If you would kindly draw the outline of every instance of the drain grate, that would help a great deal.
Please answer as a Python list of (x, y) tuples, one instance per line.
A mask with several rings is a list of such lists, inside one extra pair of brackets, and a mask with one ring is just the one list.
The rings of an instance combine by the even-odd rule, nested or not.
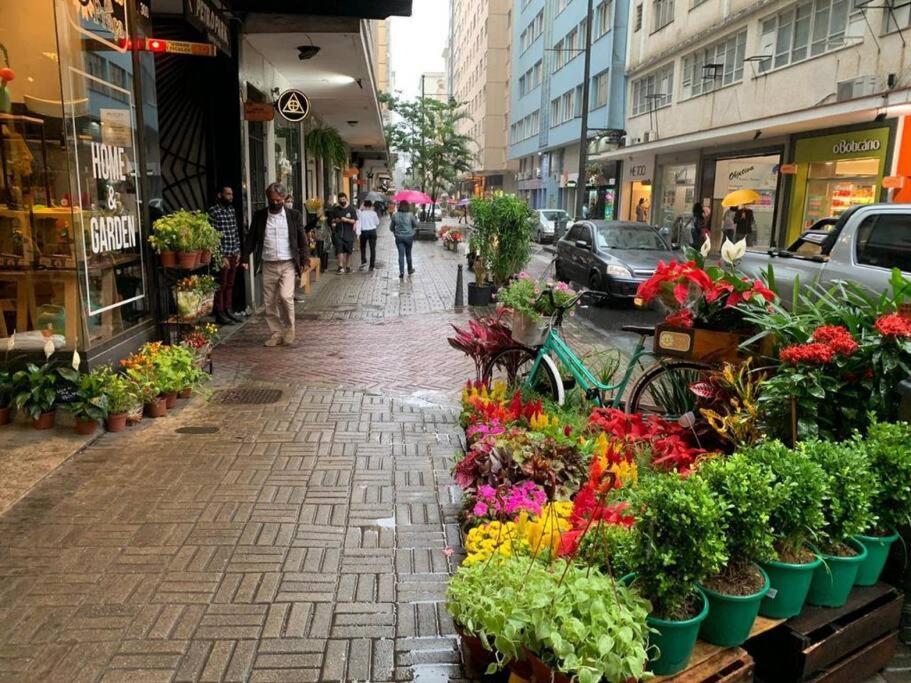
[(213, 403), (227, 405), (262, 405), (276, 403), (282, 398), (282, 391), (278, 389), (260, 388), (248, 388), (241, 387), (237, 388), (218, 391), (213, 398)]
[(218, 427), (213, 427), (210, 425), (201, 425), (197, 427), (179, 427), (173, 431), (177, 434), (216, 434), (218, 431)]

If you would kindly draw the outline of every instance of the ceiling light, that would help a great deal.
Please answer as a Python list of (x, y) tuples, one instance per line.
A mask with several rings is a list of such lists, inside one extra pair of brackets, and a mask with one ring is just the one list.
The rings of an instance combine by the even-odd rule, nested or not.
[(321, 48), (317, 46), (310, 44), (312, 45), (306, 45), (298, 46), (297, 49), (299, 53), (297, 58), (302, 61), (311, 59), (319, 53)]

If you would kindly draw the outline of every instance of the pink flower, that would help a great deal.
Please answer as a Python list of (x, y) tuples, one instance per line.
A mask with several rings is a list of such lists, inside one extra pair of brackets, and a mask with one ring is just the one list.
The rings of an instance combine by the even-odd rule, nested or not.
[(487, 505), (485, 503), (478, 501), (474, 506), (472, 512), (475, 517), (483, 517), (487, 515), (489, 510)]

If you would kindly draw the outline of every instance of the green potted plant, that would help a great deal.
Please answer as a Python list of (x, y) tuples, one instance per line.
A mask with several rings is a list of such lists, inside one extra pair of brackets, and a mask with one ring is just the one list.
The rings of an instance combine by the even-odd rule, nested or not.
[(0, 426), (4, 425), (10, 422), (11, 411), (12, 411), (11, 405), (14, 393), (14, 385), (12, 379), (12, 374), (7, 370), (0, 369)]
[(787, 619), (800, 614), (816, 570), (823, 561), (809, 545), (823, 525), (822, 502), (826, 492), (826, 475), (822, 468), (802, 451), (793, 451), (779, 441), (767, 441), (739, 451), (744, 457), (763, 466), (772, 473), (772, 488), (775, 492), (773, 505), (769, 510), (769, 527), (774, 538), (775, 557), (767, 560), (759, 560), (759, 564), (768, 576), (771, 588), (762, 601), (758, 611), (762, 616), (777, 619)]
[(136, 408), (140, 401), (135, 383), (126, 376), (115, 372), (105, 365), (99, 372), (103, 373), (103, 391), (108, 403), (108, 414), (105, 421), (107, 432), (121, 432), (125, 429), (129, 413)]
[(871, 473), (869, 457), (863, 443), (858, 440), (837, 443), (814, 440), (800, 443), (797, 450), (802, 451), (823, 468), (826, 478), (827, 489), (823, 502), (824, 523), (821, 531), (819, 549), (824, 563), (815, 570), (807, 599), (810, 604), (827, 607), (839, 607), (845, 604), (855, 581), (860, 566), (866, 558), (867, 550), (854, 537), (875, 525), (877, 519), (871, 507), (878, 485)]
[[(162, 255), (168, 251), (176, 251), (176, 266), (185, 269), (191, 269), (198, 265), (200, 253), (206, 244), (204, 236), (209, 234), (212, 227), (205, 212), (197, 211), (178, 210), (171, 214), (159, 218), (153, 225), (153, 235), (149, 237), (151, 245)], [(163, 259), (162, 264), (169, 268)]]
[(143, 411), (146, 416), (153, 418), (164, 417), (167, 412), (166, 401), (161, 392), (156, 368), (150, 363), (141, 363), (127, 368), (126, 375), (133, 384), (136, 395), (143, 404)]
[(709, 460), (700, 467), (696, 476), (704, 478), (713, 492), (725, 505), (724, 529), (728, 561), (721, 571), (707, 578), (699, 584), (709, 601), (709, 613), (700, 630), (700, 637), (707, 642), (725, 647), (735, 647), (746, 641), (759, 611), (761, 602), (770, 589), (769, 576), (754, 561), (774, 559), (775, 553), (773, 543), (774, 539), (770, 524), (770, 510), (775, 508), (780, 493), (773, 485), (774, 477), (769, 469), (741, 454)]
[(868, 586), (878, 582), (892, 545), (899, 537), (897, 530), (900, 525), (907, 525), (911, 519), (911, 426), (907, 423), (886, 423), (873, 420), (864, 441), (869, 457), (870, 466), (877, 485), (871, 506), (874, 513), (878, 515), (878, 523), (868, 528), (861, 534), (855, 535), (855, 539), (866, 548), (867, 556), (858, 569), (855, 585)]
[(155, 221), (153, 225), (153, 233), (147, 238), (153, 249), (158, 253), (161, 263), (164, 268), (173, 268), (177, 267), (177, 261), (176, 252), (178, 241), (178, 226), (173, 220), (169, 220), (170, 216), (165, 216)]
[(80, 434), (89, 435), (95, 431), (99, 422), (104, 421), (109, 415), (109, 402), (105, 390), (105, 367), (80, 375), (75, 383), (76, 389), (76, 396), (74, 400), (68, 403), (66, 407), (73, 416), (75, 421), (75, 431)]
[(166, 409), (173, 408), (176, 404), (178, 392), (184, 388), (185, 381), (180, 358), (173, 352), (177, 347), (162, 345), (151, 356), (151, 361), (155, 370), (157, 385), (161, 394), (165, 399)]
[(647, 623), (653, 629), (650, 640), (650, 668), (656, 675), (670, 675), (686, 668), (695, 645), (700, 627), (709, 612), (709, 603), (697, 583), (718, 572), (727, 561), (724, 533), (725, 505), (718, 500), (704, 479), (694, 476), (683, 478), (675, 473), (644, 476), (631, 494), (631, 511), (635, 518), (630, 545), (629, 560), (634, 573), (631, 577), (633, 584), (652, 605)]
[(520, 272), (517, 277), (498, 293), (498, 302), (512, 312), (511, 332), (514, 339), (519, 342), (531, 346), (541, 344), (547, 329), (546, 322), (555, 312), (558, 306), (565, 306), (576, 294), (564, 283), (540, 283), (524, 272)]
[(17, 410), (24, 411), (32, 420), (33, 426), (37, 429), (51, 429), (54, 425), (58, 394), (58, 384), (61, 379), (61, 374), (51, 363), (47, 362), (40, 366), (29, 362), (24, 369), (14, 372), (12, 378), (12, 382), (14, 387), (13, 404)]
[(216, 269), (221, 267), (221, 233), (209, 222), (207, 216), (207, 220), (205, 224), (199, 223), (198, 229), (197, 242), (200, 249), (199, 261), (200, 265), (208, 265), (214, 261)]

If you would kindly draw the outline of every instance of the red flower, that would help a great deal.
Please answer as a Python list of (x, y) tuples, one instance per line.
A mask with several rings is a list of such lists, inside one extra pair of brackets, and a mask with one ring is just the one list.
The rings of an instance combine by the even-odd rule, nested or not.
[(894, 313), (883, 316), (876, 321), (875, 326), (883, 337), (902, 338), (911, 337), (911, 322), (905, 316)]
[(694, 324), (694, 320), (692, 310), (685, 308), (670, 314), (665, 318), (665, 322), (670, 325), (677, 327), (688, 328), (692, 328)]
[(780, 359), (783, 363), (793, 365), (803, 364), (814, 365), (824, 365), (830, 363), (833, 359), (835, 355), (835, 350), (826, 344), (815, 342), (799, 345), (793, 345), (783, 348), (779, 354)]
[(765, 299), (768, 303), (774, 301), (776, 297), (775, 293), (767, 287), (759, 280), (754, 280), (753, 284), (751, 289), (743, 293), (743, 298), (747, 300), (751, 299), (754, 296), (758, 295)]
[(816, 329), (812, 336), (812, 341), (828, 345), (836, 354), (844, 356), (850, 356), (858, 350), (859, 345), (845, 326), (830, 325), (828, 326), (821, 326)]

